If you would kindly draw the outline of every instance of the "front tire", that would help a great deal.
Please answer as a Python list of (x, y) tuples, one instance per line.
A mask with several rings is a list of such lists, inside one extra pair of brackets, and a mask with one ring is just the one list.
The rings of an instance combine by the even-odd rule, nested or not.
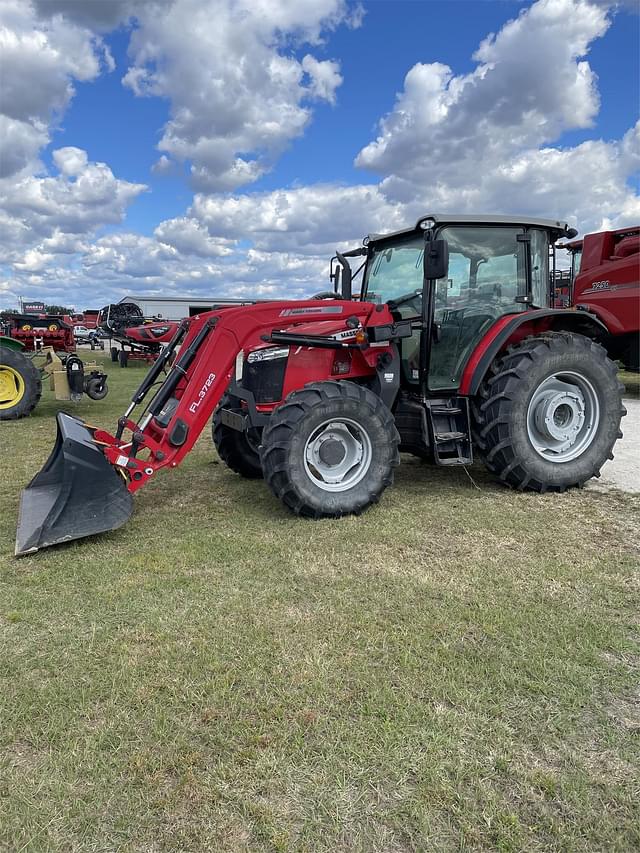
[(263, 432), (261, 457), (265, 480), (275, 495), (296, 514), (313, 518), (338, 517), (348, 514), (358, 514), (379, 500), (385, 489), (393, 483), (394, 468), (399, 464), (399, 437), (391, 412), (373, 392), (352, 382), (325, 381), (311, 384), (290, 394), (282, 405), (275, 410)]
[(613, 456), (612, 450), (616, 440), (621, 437), (620, 422), (626, 411), (621, 403), (623, 387), (617, 378), (617, 369), (602, 346), (579, 334), (557, 332), (527, 339), (508, 350), (505, 356), (496, 360), (480, 390), (475, 409), (475, 443), (483, 454), (487, 468), (509, 486), (540, 492), (560, 491), (583, 484), (600, 473), (601, 466)]
[(212, 420), (212, 434), (213, 442), (220, 458), (230, 469), (246, 478), (253, 479), (262, 478), (263, 473), (257, 446), (260, 437), (256, 435), (256, 447), (252, 445), (246, 434), (230, 428), (221, 421), (221, 409), (229, 409), (239, 414), (242, 410), (238, 406), (234, 406), (230, 397), (225, 395), (214, 413)]

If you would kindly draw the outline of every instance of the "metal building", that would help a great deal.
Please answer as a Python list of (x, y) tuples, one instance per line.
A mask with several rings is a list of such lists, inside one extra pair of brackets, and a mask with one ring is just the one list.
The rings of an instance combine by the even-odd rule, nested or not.
[(177, 320), (200, 313), (211, 310), (215, 307), (222, 305), (237, 304), (250, 304), (253, 300), (221, 298), (200, 298), (157, 296), (139, 296), (127, 295), (120, 300), (121, 303), (128, 302), (138, 304), (146, 318), (156, 318), (164, 320)]

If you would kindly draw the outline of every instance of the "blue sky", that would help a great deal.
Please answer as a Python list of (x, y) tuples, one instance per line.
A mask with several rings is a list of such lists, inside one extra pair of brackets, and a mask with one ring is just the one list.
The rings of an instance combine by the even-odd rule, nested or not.
[[(66, 0), (7, 1), (5, 26), (15, 32), (15, 74), (47, 73), (51, 100), (20, 110), (18, 84), (3, 108), (18, 138), (6, 161), (15, 155), (17, 166), (4, 177), (6, 224), (0, 302), (10, 302), (18, 292), (53, 298), (66, 290), (76, 301), (111, 299), (124, 292), (238, 291), (300, 294), (316, 283), (330, 245), (359, 238), (370, 226), (393, 228), (427, 208), (506, 212), (513, 210), (572, 218), (586, 230), (637, 217), (637, 139), (630, 135), (638, 116), (640, 70), (638, 20), (631, 3), (619, 5), (583, 0), (540, 0), (536, 4), (498, 0), (378, 0), (358, 5), (341, 0), (305, 0), (304, 17), (293, 0), (276, 15), (268, 3), (262, 19), (244, 0), (164, 0), (153, 12), (124, 0), (99, 0), (81, 12)], [(281, 73), (252, 76), (251, 62), (269, 68), (273, 58), (286, 60), (287, 75), (298, 75), (298, 83), (282, 85)], [(41, 52), (29, 55), (29, 40), (36, 31), (52, 45), (50, 68), (41, 69)], [(46, 195), (47, 214), (23, 201), (33, 194)], [(222, 94), (211, 108), (208, 93), (214, 78), (222, 81)], [(152, 168), (164, 150), (172, 167), (162, 175)], [(241, 107), (225, 101), (225, 87), (238, 90)], [(473, 55), (491, 33), (498, 34), (480, 58)], [(232, 165), (237, 158), (252, 175), (238, 178)], [(167, 123), (181, 115), (176, 132), (167, 133)], [(56, 67), (64, 46), (71, 59)], [(186, 22), (206, 11), (191, 31)]]

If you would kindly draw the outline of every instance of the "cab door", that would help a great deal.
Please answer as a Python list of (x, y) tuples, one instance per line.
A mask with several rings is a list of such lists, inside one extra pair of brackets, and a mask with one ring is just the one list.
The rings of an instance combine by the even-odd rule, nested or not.
[[(449, 248), (449, 275), (435, 283), (433, 319), (437, 332), (431, 344), (427, 381), (429, 391), (456, 390), (467, 362), (476, 347), (493, 324), (502, 316), (527, 310), (528, 306), (548, 298), (548, 243), (544, 230), (535, 235), (522, 227), (506, 226), (461, 226), (445, 226), (437, 236), (447, 240)], [(527, 278), (526, 271), (531, 256), (531, 275)], [(528, 281), (531, 293), (527, 294)]]

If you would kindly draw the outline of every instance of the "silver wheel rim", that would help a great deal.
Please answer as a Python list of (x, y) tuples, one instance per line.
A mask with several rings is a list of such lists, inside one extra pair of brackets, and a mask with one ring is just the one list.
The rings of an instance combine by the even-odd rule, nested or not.
[(306, 442), (304, 450), (304, 464), (306, 472), (312, 482), (324, 491), (333, 492), (343, 492), (353, 487), (362, 480), (370, 468), (372, 457), (372, 445), (368, 435), (361, 425), (350, 419), (332, 419), (324, 422), (314, 430)]
[(538, 386), (530, 401), (527, 414), (527, 428), (529, 440), (536, 451), (542, 458), (555, 463), (563, 463), (575, 459), (585, 452), (594, 440), (600, 420), (600, 408), (597, 395), (591, 382), (579, 373), (567, 371), (551, 375)]

